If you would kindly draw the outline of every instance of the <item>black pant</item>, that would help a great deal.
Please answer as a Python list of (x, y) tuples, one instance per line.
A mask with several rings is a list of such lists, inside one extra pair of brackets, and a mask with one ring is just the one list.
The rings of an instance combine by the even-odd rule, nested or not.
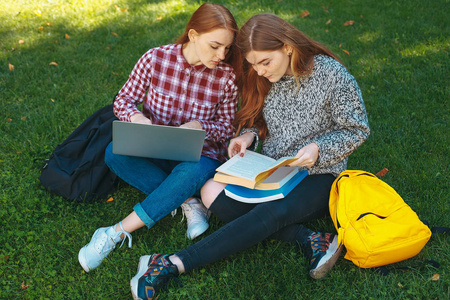
[(245, 249), (269, 237), (293, 243), (304, 245), (312, 231), (299, 223), (306, 222), (321, 218), (329, 214), (328, 204), (330, 190), (335, 177), (329, 173), (320, 175), (309, 175), (283, 199), (257, 204), (250, 204), (240, 202), (227, 197), (223, 191), (211, 205), (210, 209), (213, 213), (227, 224), (195, 244), (175, 254), (183, 261), (186, 272), (199, 267), (213, 262)]

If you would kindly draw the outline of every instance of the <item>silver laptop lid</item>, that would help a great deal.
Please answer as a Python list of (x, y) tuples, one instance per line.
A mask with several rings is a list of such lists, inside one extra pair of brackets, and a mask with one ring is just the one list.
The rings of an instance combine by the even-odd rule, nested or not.
[(118, 121), (113, 121), (113, 153), (123, 155), (183, 161), (199, 161), (204, 143), (206, 132), (203, 130), (157, 125), (153, 125)]

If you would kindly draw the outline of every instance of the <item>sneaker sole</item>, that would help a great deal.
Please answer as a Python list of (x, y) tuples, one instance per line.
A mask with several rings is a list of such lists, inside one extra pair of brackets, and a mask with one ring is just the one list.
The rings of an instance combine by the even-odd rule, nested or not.
[(90, 269), (87, 264), (85, 258), (85, 251), (87, 246), (83, 246), (85, 247), (81, 248), (78, 254), (78, 260), (80, 264), (85, 271), (85, 272), (89, 272), (90, 270)]
[(343, 244), (341, 244), (330, 258), (321, 266), (309, 272), (310, 276), (314, 279), (320, 279), (326, 276), (335, 264), (339, 257), (343, 249)]
[(204, 226), (198, 226), (194, 229), (196, 230), (187, 231), (187, 237), (191, 240), (193, 240), (204, 233), (209, 227), (209, 223), (206, 223), (202, 225)]
[(134, 300), (142, 300), (142, 299), (138, 297), (137, 292), (139, 280), (145, 273), (148, 269), (148, 264), (151, 257), (151, 255), (146, 255), (141, 257), (139, 263), (137, 271), (137, 274), (130, 280), (130, 284), (132, 295)]

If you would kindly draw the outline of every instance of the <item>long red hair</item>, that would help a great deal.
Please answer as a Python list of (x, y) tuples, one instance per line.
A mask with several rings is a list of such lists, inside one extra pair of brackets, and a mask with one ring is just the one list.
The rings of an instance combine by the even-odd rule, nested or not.
[[(189, 42), (189, 31), (193, 29), (200, 34), (207, 33), (219, 29), (225, 29), (231, 31), (235, 38), (238, 31), (238, 27), (234, 17), (228, 9), (221, 4), (204, 3), (194, 12), (186, 26), (184, 33), (177, 39), (175, 43), (180, 44), (184, 44)], [(235, 50), (234, 42), (227, 54), (224, 61), (233, 67), (238, 75), (242, 67), (240, 60), (239, 52)]]
[[(339, 59), (328, 49), (323, 45), (313, 40), (289, 23), (273, 14), (263, 13), (252, 17), (244, 24), (238, 33), (236, 40), (236, 46), (238, 47), (243, 58), (252, 51), (273, 51), (281, 49), (285, 45), (292, 47), (293, 50), (290, 65), (291, 70), (297, 81), (300, 76), (308, 75), (312, 70), (314, 62), (314, 56), (320, 54), (327, 55), (339, 61)], [(235, 126), (238, 134), (243, 127), (249, 128), (255, 126), (260, 129), (260, 136), (263, 140), (267, 134), (267, 127), (264, 119), (262, 115), (264, 100), (270, 90), (272, 83), (263, 77), (259, 76), (250, 64), (244, 58), (243, 60), (243, 68), (242, 79), (240, 82), (241, 96), (242, 100), (241, 105), (241, 109), (237, 112), (235, 120)]]

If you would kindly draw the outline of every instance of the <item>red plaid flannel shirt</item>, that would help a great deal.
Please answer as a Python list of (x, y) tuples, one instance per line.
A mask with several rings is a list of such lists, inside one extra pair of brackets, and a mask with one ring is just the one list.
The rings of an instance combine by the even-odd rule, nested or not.
[(198, 120), (206, 132), (205, 142), (203, 148), (202, 155), (222, 161), (226, 161), (226, 143), (232, 137), (234, 130), (232, 124), (237, 107), (237, 99), (238, 91), (235, 82), (236, 76), (233, 69), (228, 64), (221, 62), (215, 69), (209, 69), (203, 65), (193, 66), (188, 63), (182, 54), (182, 45), (173, 44), (151, 49), (144, 54), (138, 61), (125, 84), (116, 96), (114, 104), (114, 112), (120, 120), (129, 122), (131, 116), (139, 112), (137, 105), (143, 103), (142, 113), (155, 124), (173, 126), (179, 126), (190, 121)]

